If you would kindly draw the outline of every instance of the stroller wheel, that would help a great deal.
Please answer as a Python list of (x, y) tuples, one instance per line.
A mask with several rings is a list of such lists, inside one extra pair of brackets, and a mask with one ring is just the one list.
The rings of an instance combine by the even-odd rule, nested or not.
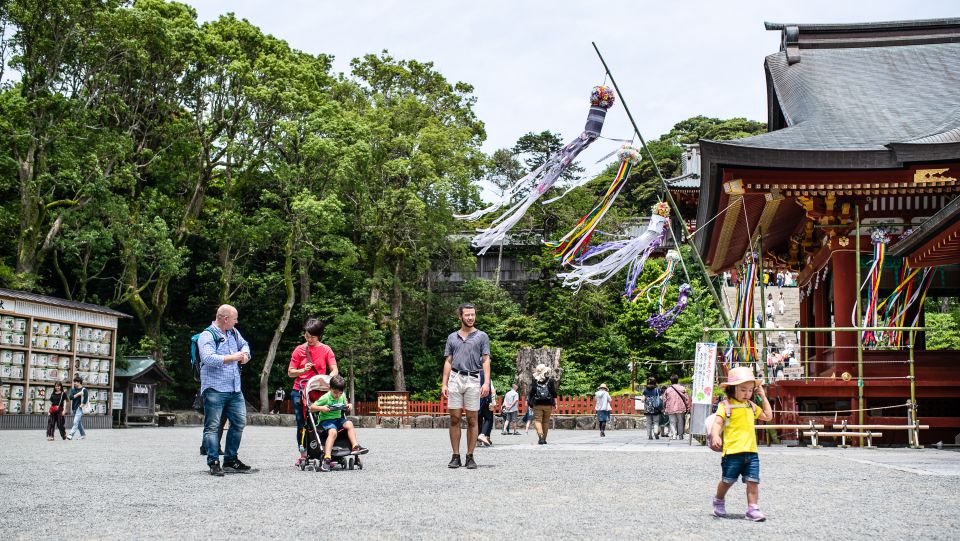
[(352, 470), (354, 470), (355, 462), (356, 461), (352, 458), (348, 458), (346, 462), (347, 462), (347, 469)]
[(358, 455), (354, 460), (355, 460), (355, 464), (356, 468), (361, 470), (363, 469), (363, 465)]

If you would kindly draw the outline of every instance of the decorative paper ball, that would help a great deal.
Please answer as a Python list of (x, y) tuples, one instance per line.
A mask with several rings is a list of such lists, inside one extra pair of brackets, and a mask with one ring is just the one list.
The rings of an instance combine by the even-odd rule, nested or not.
[(669, 217), (670, 211), (669, 205), (665, 202), (659, 202), (653, 206), (654, 213), (664, 218)]
[(671, 261), (680, 261), (681, 258), (679, 252), (671, 249), (670, 251), (669, 249), (665, 257), (665, 258), (668, 262)]
[(629, 159), (630, 163), (634, 165), (640, 162), (642, 158), (639, 149), (629, 144), (625, 144), (617, 151), (618, 158), (622, 161)]
[(604, 109), (609, 109), (614, 104), (615, 98), (614, 93), (612, 88), (604, 85), (594, 87), (591, 96), (591, 106), (600, 107)]

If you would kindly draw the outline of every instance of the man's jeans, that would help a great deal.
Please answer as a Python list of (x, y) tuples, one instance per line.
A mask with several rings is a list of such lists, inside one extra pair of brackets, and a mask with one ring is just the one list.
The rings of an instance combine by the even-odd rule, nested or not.
[(85, 437), (85, 432), (82, 423), (82, 418), (83, 414), (82, 407), (75, 409), (74, 414), (73, 424), (68, 436), (71, 438), (78, 432), (81, 437)]
[(246, 424), (246, 411), (244, 398), (242, 392), (220, 392), (209, 388), (203, 391), (205, 416), (204, 425), (204, 438), (207, 454), (208, 465), (218, 461), (218, 430), (222, 416), (226, 415), (230, 423), (226, 438), (226, 446), (224, 450), (224, 463), (228, 463), (236, 459), (241, 440), (242, 432)]
[(305, 425), (305, 420), (302, 401), (303, 399), (302, 394), (300, 390), (292, 390), (290, 395), (295, 415), (297, 428), (296, 433), (296, 438), (299, 449), (303, 452), (304, 447), (303, 432)]

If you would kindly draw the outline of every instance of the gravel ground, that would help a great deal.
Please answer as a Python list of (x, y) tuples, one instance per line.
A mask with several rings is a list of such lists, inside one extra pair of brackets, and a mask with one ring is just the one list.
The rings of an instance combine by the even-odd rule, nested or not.
[(478, 470), (448, 470), (449, 446), (446, 430), (360, 429), (360, 442), (371, 449), (362, 471), (302, 472), (294, 468), (293, 436), (291, 428), (252, 426), (246, 429), (239, 457), (260, 471), (217, 478), (207, 475), (204, 458), (199, 455), (200, 427), (88, 431), (87, 440), (46, 442), (41, 431), (0, 431), (0, 539), (51, 539), (68, 533), (81, 539), (314, 538), (334, 532), (348, 539), (490, 539), (516, 535), (523, 539), (645, 539), (657, 537), (693, 539), (957, 539), (960, 531), (960, 453), (951, 451), (891, 449), (882, 450), (761, 448), (761, 507), (768, 516), (766, 523), (744, 521), (745, 497), (739, 485), (727, 497), (733, 520), (710, 517), (710, 499), (719, 476), (719, 455), (703, 448), (665, 440), (648, 441), (641, 431), (612, 431), (602, 440), (595, 431), (551, 431), (549, 446), (535, 446), (535, 435), (495, 436), (495, 447), (477, 449)]

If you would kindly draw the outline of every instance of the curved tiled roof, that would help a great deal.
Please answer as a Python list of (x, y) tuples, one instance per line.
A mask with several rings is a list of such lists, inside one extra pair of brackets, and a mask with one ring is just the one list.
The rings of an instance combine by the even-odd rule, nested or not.
[[(960, 43), (941, 43), (907, 46), (802, 50), (802, 60), (791, 64), (783, 52), (768, 55), (765, 63), (774, 94), (787, 127), (761, 135), (725, 142), (729, 145), (769, 149), (827, 151), (856, 151), (887, 150), (886, 145), (900, 142), (923, 143), (957, 142), (957, 134), (953, 133), (954, 140), (942, 140), (931, 133), (938, 128), (940, 133), (952, 133), (960, 128)], [(950, 126), (944, 126), (945, 119), (949, 119)]]

